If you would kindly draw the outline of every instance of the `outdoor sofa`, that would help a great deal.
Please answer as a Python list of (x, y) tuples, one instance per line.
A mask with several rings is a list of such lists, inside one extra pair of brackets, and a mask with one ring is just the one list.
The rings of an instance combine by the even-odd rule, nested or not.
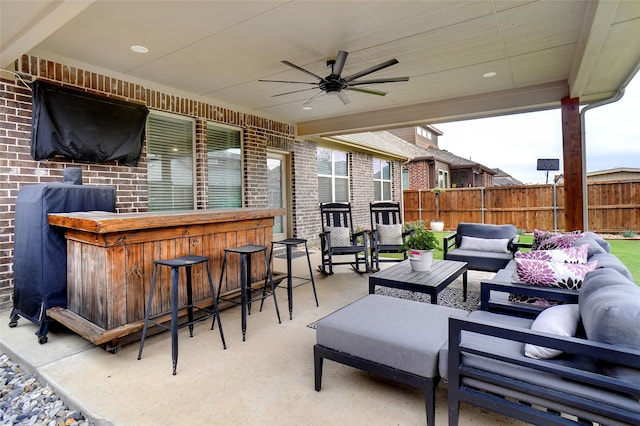
[[(314, 350), (315, 388), (320, 391), (324, 358), (424, 389), (428, 425), (434, 425), (434, 389), (441, 378), (448, 380), (449, 406), (449, 425), (458, 424), (460, 402), (465, 402), (535, 424), (573, 424), (582, 422), (621, 425), (640, 424), (640, 326), (640, 288), (631, 280), (629, 272), (618, 259), (608, 253), (608, 244), (594, 234), (587, 233), (578, 241), (588, 245), (589, 260), (600, 260), (603, 266), (586, 274), (579, 291), (566, 290), (562, 305), (530, 310), (517, 306), (495, 312), (482, 309), (469, 314), (465, 311), (379, 295), (369, 295), (318, 321)], [(511, 284), (513, 272), (505, 271), (496, 274), (506, 278), (501, 293), (517, 288), (538, 290), (536, 297), (546, 296), (551, 289), (539, 286)], [(555, 356), (549, 359), (525, 357), (525, 349), (532, 356)], [(480, 308), (495, 308), (485, 302)]]
[[(488, 312), (480, 310), (473, 312), (466, 318), (452, 318), (449, 322), (448, 348), (440, 352), (440, 375), (448, 380), (449, 425), (458, 425), (460, 402), (465, 402), (534, 424), (544, 425), (569, 424), (640, 425), (640, 326), (640, 287), (613, 268), (601, 268), (587, 274), (580, 289), (577, 304), (565, 304), (547, 308), (534, 319)], [(525, 356), (526, 351), (540, 358)]]

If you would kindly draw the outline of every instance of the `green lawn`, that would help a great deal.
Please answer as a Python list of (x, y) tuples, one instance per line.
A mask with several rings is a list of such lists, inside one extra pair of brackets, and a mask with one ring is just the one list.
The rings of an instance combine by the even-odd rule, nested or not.
[[(640, 256), (637, 255), (640, 251), (640, 240), (620, 239), (610, 239), (612, 240), (607, 240), (611, 246), (611, 253), (615, 255), (623, 262), (633, 275), (634, 281), (635, 283), (640, 285)], [(444, 237), (451, 234), (451, 232), (435, 232), (436, 235), (441, 245)], [(531, 243), (533, 239), (533, 235), (524, 235), (520, 237), (520, 242)], [(443, 255), (442, 249), (434, 252), (434, 259), (442, 259)], [(386, 255), (390, 257), (395, 255)]]

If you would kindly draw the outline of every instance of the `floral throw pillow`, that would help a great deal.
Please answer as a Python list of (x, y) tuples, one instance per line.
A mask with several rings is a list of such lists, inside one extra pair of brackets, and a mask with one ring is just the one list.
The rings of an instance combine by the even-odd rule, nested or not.
[(526, 259), (541, 260), (553, 262), (570, 263), (574, 263), (583, 264), (587, 262), (589, 246), (586, 244), (574, 246), (568, 248), (549, 250), (534, 250), (527, 252), (516, 252), (514, 256), (515, 258)]
[[(582, 236), (583, 233), (580, 231), (572, 231), (564, 233), (555, 232), (551, 231), (545, 231), (537, 229), (534, 229), (534, 236), (532, 244), (532, 250), (563, 248), (561, 247), (550, 247), (542, 248), (541, 244), (547, 240), (553, 237), (557, 237), (565, 235), (568, 236), (574, 235), (578, 235)], [(562, 238), (559, 238), (560, 242), (564, 242)], [(573, 243), (574, 240), (570, 242)]]
[(379, 244), (384, 245), (403, 245), (402, 234), (402, 224), (391, 224), (387, 225), (379, 224), (375, 227), (378, 233), (378, 240)]
[(583, 234), (563, 234), (559, 235), (553, 236), (541, 242), (537, 250), (547, 250), (560, 249), (572, 247), (575, 242), (579, 239), (582, 238)]
[(555, 287), (579, 290), (583, 280), (588, 272), (595, 270), (597, 262), (591, 262), (584, 264), (562, 263), (531, 259), (516, 258), (516, 272), (517, 278), (521, 283), (551, 287)]

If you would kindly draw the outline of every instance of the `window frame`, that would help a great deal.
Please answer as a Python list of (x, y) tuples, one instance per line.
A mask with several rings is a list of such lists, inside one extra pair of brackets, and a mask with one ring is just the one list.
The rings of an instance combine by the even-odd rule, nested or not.
[[(150, 110), (145, 127), (146, 141), (146, 153), (147, 191), (147, 206), (150, 211), (184, 211), (195, 210), (197, 201), (196, 174), (196, 120), (192, 117), (155, 110)], [(150, 119), (158, 119), (162, 120), (164, 118), (175, 121), (180, 121), (191, 124), (191, 177), (191, 193), (192, 201), (190, 207), (169, 208), (159, 207), (154, 207), (152, 199), (153, 194), (152, 185), (153, 185), (151, 177), (153, 173), (150, 170), (154, 161), (151, 156), (156, 154), (150, 149), (155, 143), (151, 140), (153, 132), (149, 130)], [(165, 191), (172, 190), (174, 186), (168, 186), (162, 185), (163, 190), (160, 194), (166, 194)]]
[[(380, 158), (373, 158), (373, 174), (374, 196), (374, 201), (393, 201), (393, 166), (391, 161)], [(383, 164), (385, 162), (388, 166), (389, 174), (389, 178), (387, 179), (384, 178), (383, 169), (384, 171)], [(388, 198), (385, 198), (384, 190), (384, 186), (385, 182), (389, 184), (389, 191)], [(380, 178), (376, 178), (376, 163), (379, 163)], [(378, 198), (376, 195), (376, 188), (379, 184), (380, 197)]]
[[(319, 145), (316, 150), (316, 155), (318, 166), (317, 178), (318, 180), (318, 202), (349, 202), (350, 198), (350, 156), (349, 152), (337, 150)], [(331, 164), (331, 174), (321, 174), (319, 165), (320, 159), (320, 150), (324, 150), (330, 152)], [(320, 186), (320, 178), (330, 178), (331, 182), (331, 200), (322, 200), (319, 188)], [(346, 191), (347, 199), (336, 201), (336, 179), (341, 180), (346, 180)], [(342, 154), (345, 156), (346, 170), (346, 176), (336, 175), (336, 154)]]
[(239, 178), (240, 182), (239, 197), (240, 202), (239, 206), (233, 206), (236, 208), (242, 208), (244, 205), (245, 181), (244, 176), (245, 165), (244, 154), (244, 132), (242, 128), (213, 121), (207, 121), (206, 124), (205, 152), (206, 152), (207, 177), (206, 184), (208, 196), (207, 203), (207, 208), (212, 209), (229, 208), (232, 206), (211, 206), (211, 198), (212, 188), (216, 188), (210, 185), (211, 170), (212, 170), (209, 160), (208, 154), (209, 152), (209, 127), (215, 127), (231, 131), (236, 131), (239, 133), (240, 145), (240, 157)]

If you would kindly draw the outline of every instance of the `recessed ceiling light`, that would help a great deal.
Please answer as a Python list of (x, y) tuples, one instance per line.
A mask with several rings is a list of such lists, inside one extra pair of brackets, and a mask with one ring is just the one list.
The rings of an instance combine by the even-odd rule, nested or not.
[(487, 72), (482, 75), (485, 78), (489, 78), (493, 77), (497, 75), (497, 73), (492, 71), (493, 72)]
[(149, 49), (144, 46), (140, 45), (133, 45), (132, 47), (131, 45), (131, 50), (137, 53), (148, 53)]
[(304, 110), (312, 110), (312, 106), (308, 105), (306, 105), (301, 108)]

